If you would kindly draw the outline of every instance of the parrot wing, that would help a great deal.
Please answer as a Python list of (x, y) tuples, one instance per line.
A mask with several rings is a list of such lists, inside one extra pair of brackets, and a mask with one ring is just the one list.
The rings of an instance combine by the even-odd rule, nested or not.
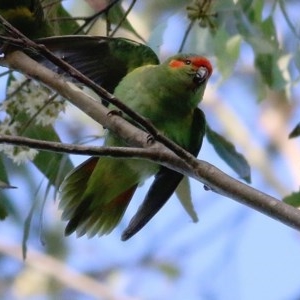
[[(125, 38), (114, 38), (95, 36), (79, 36), (65, 36), (37, 39), (36, 42), (44, 45), (55, 54), (74, 67), (95, 82), (107, 90), (112, 93), (123, 77), (136, 68), (150, 64), (159, 64), (159, 59), (152, 49), (145, 45)], [(58, 73), (65, 73), (58, 67), (53, 65), (44, 58), (27, 50), (27, 53), (41, 63)]]
[(146, 225), (153, 216), (158, 212), (171, 196), (175, 190), (182, 179), (183, 175), (182, 174), (162, 166), (156, 175), (154, 181), (151, 186), (142, 204), (135, 215), (131, 220), (128, 226), (122, 234), (121, 240), (126, 241)]
[(139, 181), (138, 174), (134, 173), (130, 168), (125, 171), (122, 170), (129, 165), (126, 161), (103, 157), (102, 158), (92, 157), (85, 161), (69, 173), (61, 185), (61, 199), (58, 207), (62, 210), (62, 219), (68, 222), (65, 231), (65, 235), (69, 235), (76, 231), (78, 237), (86, 234), (91, 237), (97, 234), (101, 235), (110, 233), (114, 229), (121, 219), (138, 185)]
[[(122, 241), (128, 240), (131, 237), (147, 224), (150, 219), (158, 212), (171, 196), (181, 181), (184, 175), (175, 171), (162, 166), (156, 176), (143, 202), (136, 213), (131, 220), (128, 226), (124, 231), (122, 235)], [(201, 148), (206, 126), (205, 115), (200, 109), (196, 108), (194, 113), (191, 131), (191, 137), (188, 151), (196, 156), (199, 152)]]

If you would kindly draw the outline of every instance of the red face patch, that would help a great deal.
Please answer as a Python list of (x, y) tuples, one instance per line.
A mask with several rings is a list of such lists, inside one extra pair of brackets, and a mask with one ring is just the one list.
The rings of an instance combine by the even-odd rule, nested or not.
[(173, 68), (177, 68), (181, 67), (185, 65), (185, 62), (181, 60), (177, 60), (173, 59), (175, 60), (171, 60), (169, 64), (169, 66)]
[(184, 66), (185, 65), (190, 65), (194, 67), (195, 69), (199, 69), (200, 67), (204, 67), (208, 70), (209, 74), (209, 76), (212, 72), (212, 66), (209, 60), (204, 57), (200, 56), (193, 56), (189, 57), (177, 59), (174, 59), (170, 61), (169, 66), (173, 68), (179, 68)]

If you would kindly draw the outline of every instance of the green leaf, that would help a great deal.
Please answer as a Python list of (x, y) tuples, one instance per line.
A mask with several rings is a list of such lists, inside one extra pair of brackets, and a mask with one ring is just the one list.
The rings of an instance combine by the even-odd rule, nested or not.
[(0, 181), (6, 183), (8, 183), (8, 178), (5, 165), (4, 164), (2, 158), (2, 154), (0, 157)]
[[(73, 167), (73, 165), (68, 157), (62, 154), (44, 151), (40, 151), (37, 155), (33, 161), (33, 163), (45, 176), (49, 181), (49, 183), (58, 188), (64, 178), (67, 174)], [(24, 131), (22, 135), (33, 139), (51, 141), (60, 142), (60, 139), (55, 130), (53, 126), (45, 126), (34, 124), (28, 116), (23, 113), (19, 113), (15, 116), (15, 120), (18, 121), (22, 124), (27, 124), (26, 130)]]
[(290, 138), (294, 138), (300, 136), (300, 124), (299, 122), (296, 126), (291, 132), (288, 137)]
[(269, 15), (269, 17), (259, 24), (256, 25), (257, 27), (258, 34), (253, 36), (253, 35), (248, 36), (248, 40), (251, 44), (253, 48), (256, 53), (267, 53), (275, 55), (279, 55), (279, 42), (278, 44), (276, 29), (273, 21), (273, 17)]
[(300, 206), (300, 191), (296, 192), (295, 192), (290, 195), (286, 196), (283, 200), (283, 202), (284, 202), (294, 207), (295, 207), (299, 208)]
[[(33, 161), (34, 165), (45, 175), (51, 184), (58, 188), (64, 178), (69, 172), (73, 167), (73, 165), (69, 159), (65, 155), (57, 153), (42, 151), (40, 151)], [(46, 140), (60, 142), (60, 140), (57, 134), (52, 126), (40, 126), (35, 124), (26, 129), (26, 136), (35, 139), (42, 140)]]
[[(264, 2), (259, 0), (253, 0), (255, 1), (250, 1), (252, 2), (250, 7), (249, 8), (248, 12), (248, 16), (251, 22), (255, 24), (260, 22), (262, 18), (262, 13), (264, 6)], [(241, 2), (243, 2), (242, 0)]]
[(253, 0), (242, 0), (244, 1), (239, 1), (240, 7), (241, 5), (241, 9), (244, 13), (245, 12), (251, 11), (250, 10), (253, 4)]
[(286, 81), (283, 76), (282, 72), (279, 68), (278, 63), (278, 57), (274, 54), (258, 54), (255, 59), (255, 65), (256, 67), (259, 71), (263, 79), (268, 86), (276, 90), (281, 90), (285, 87), (286, 83)]
[(257, 36), (248, 36), (250, 37), (246, 37), (246, 41), (250, 44), (256, 54), (267, 54), (271, 55), (274, 51), (274, 49), (272, 43), (271, 43), (263, 37)]
[(180, 183), (176, 189), (176, 194), (181, 204), (185, 210), (191, 218), (193, 222), (198, 222), (198, 217), (196, 212), (195, 211), (192, 200), (191, 195), (189, 178), (185, 176)]
[[(109, 11), (108, 16), (110, 22), (117, 25), (123, 19), (126, 12), (125, 11), (121, 5), (120, 3), (116, 3)], [(135, 30), (127, 19), (124, 19), (122, 23), (122, 27), (127, 30), (133, 32), (135, 32)]]
[(6, 194), (2, 192), (5, 189), (9, 189), (16, 188), (8, 183), (8, 180), (5, 168), (5, 166), (3, 163), (2, 157), (0, 157), (0, 202), (0, 220), (4, 220), (8, 215), (10, 209), (12, 212), (12, 208), (10, 203), (8, 206), (9, 201), (7, 198)]
[(0, 201), (0, 220), (4, 220), (8, 215), (7, 209), (6, 208), (5, 203), (2, 202), (2, 198)]
[[(49, 181), (50, 184), (57, 188), (58, 188), (62, 181), (69, 171), (74, 167), (69, 158), (63, 154), (43, 151), (40, 151), (33, 161), (33, 163), (45, 176)], [(31, 118), (25, 112), (17, 111), (13, 114), (14, 120), (18, 122), (24, 126), (23, 130), (22, 135), (33, 139), (60, 142), (60, 139), (53, 126), (52, 125), (44, 126), (35, 124)], [(14, 75), (11, 74), (8, 79), (7, 86), (7, 93), (8, 91), (8, 87), (15, 78)], [(1, 176), (5, 169), (1, 164), (1, 159), (0, 161), (0, 176)], [(4, 177), (0, 177), (0, 179), (7, 182), (8, 180)]]
[[(0, 190), (16, 188), (8, 183), (8, 178), (5, 166), (2, 159), (2, 154), (0, 157)], [(1, 220), (5, 219), (8, 215), (8, 210), (9, 208), (7, 204), (8, 202), (8, 200), (4, 193), (0, 193), (0, 220)]]
[(51, 24), (53, 28), (53, 32), (57, 35), (68, 35), (75, 34), (80, 27), (76, 21), (76, 20), (72, 19), (72, 17), (69, 13), (69, 12), (65, 10), (60, 1), (54, 4), (53, 3), (53, 0), (49, 0), (52, 4), (47, 6), (46, 9), (48, 8), (47, 15), (46, 13), (47, 19), (58, 20), (55, 22), (51, 22)]
[(109, 11), (107, 17), (108, 15), (108, 18), (109, 22), (118, 26), (121, 25), (120, 27), (132, 33), (139, 38), (143, 40), (141, 36), (138, 34), (136, 30), (131, 24), (125, 16), (127, 12), (127, 11), (124, 10), (120, 3), (116, 3)]
[[(9, 170), (11, 174), (16, 172), (11, 167), (12, 162), (8, 161), (8, 165), (4, 164), (6, 158), (4, 154), (2, 152), (0, 155), (0, 173), (6, 175), (1, 177), (1, 185), (3, 185), (3, 188), (0, 188), (0, 220), (4, 220), (9, 214), (11, 220), (15, 222), (21, 222), (19, 211), (11, 200), (8, 193), (5, 193), (6, 189), (16, 188), (16, 187), (9, 184), (9, 179), (8, 181), (5, 169)], [(23, 169), (24, 166), (19, 166), (18, 169)], [(22, 172), (22, 171), (20, 173), (24, 174)]]
[(279, 61), (283, 54), (277, 38), (276, 28), (274, 24), (273, 14), (271, 14), (265, 18), (262, 17), (263, 3), (262, 1), (253, 1), (253, 5), (246, 11), (241, 10), (239, 13), (235, 13), (236, 21), (236, 28), (245, 41), (252, 47), (255, 57), (255, 65), (262, 77), (262, 82), (272, 89), (277, 90), (281, 90), (285, 88), (286, 84), (286, 80), (284, 79), (283, 72), (279, 67)]
[(241, 42), (241, 35), (235, 35), (231, 37), (228, 34), (225, 30), (220, 28), (215, 35), (213, 39), (214, 44), (215, 54), (217, 58), (217, 63), (218, 69), (221, 73), (224, 79), (228, 78), (231, 74), (234, 68), (236, 62), (239, 57)]
[(159, 23), (158, 24), (158, 25), (154, 27), (151, 31), (150, 37), (149, 38), (147, 44), (158, 56), (159, 54), (159, 48), (163, 43), (164, 35), (168, 25), (168, 23), (167, 21), (163, 21)]
[(248, 183), (252, 182), (251, 181), (251, 172), (249, 164), (246, 160), (241, 154), (237, 152), (233, 144), (227, 140), (219, 134), (214, 131), (207, 125), (206, 128), (206, 136), (208, 140), (212, 145), (217, 153), (240, 177)]
[(263, 36), (264, 36), (269, 39), (270, 42), (277, 46), (278, 46), (277, 36), (276, 33), (276, 29), (274, 24), (273, 17), (271, 14), (268, 18), (266, 18), (262, 23), (261, 21), (260, 28)]
[(27, 259), (26, 258), (27, 252), (27, 243), (29, 238), (31, 225), (34, 214), (37, 204), (37, 198), (35, 198), (32, 203), (30, 211), (25, 220), (23, 231), (22, 246), (22, 252), (23, 260)]
[(19, 212), (16, 207), (6, 193), (2, 192), (5, 191), (0, 189), (0, 220), (4, 220), (8, 215), (12, 221), (13, 220), (15, 222), (19, 222), (21, 221), (20, 217)]

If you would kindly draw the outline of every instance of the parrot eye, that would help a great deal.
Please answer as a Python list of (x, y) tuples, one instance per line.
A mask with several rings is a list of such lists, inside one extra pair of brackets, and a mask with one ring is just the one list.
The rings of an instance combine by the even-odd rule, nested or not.
[(185, 60), (185, 64), (188, 65), (192, 64), (191, 63), (191, 60), (187, 60), (189, 59)]
[(200, 67), (197, 71), (194, 78), (194, 82), (198, 85), (199, 85), (204, 82), (207, 78), (209, 73), (207, 68), (205, 67)]

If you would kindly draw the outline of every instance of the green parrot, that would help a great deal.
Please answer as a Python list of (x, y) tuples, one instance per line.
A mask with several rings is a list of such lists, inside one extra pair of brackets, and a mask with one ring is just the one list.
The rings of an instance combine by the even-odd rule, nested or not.
[[(54, 53), (62, 58), (97, 83), (119, 98), (129, 107), (149, 120), (165, 135), (194, 155), (199, 153), (205, 131), (205, 117), (203, 113), (197, 106), (202, 99), (206, 84), (212, 72), (212, 67), (209, 61), (204, 57), (192, 54), (180, 54), (167, 59), (164, 63), (160, 64), (157, 56), (149, 47), (123, 38), (92, 37), (84, 36), (63, 36), (39, 39), (35, 41), (43, 44)], [(137, 232), (155, 215), (171, 196), (183, 178), (182, 174), (157, 164), (138, 159), (119, 159), (104, 157), (100, 159), (92, 157), (80, 165), (67, 176), (61, 186), (61, 194), (60, 207), (63, 211), (62, 218), (68, 222), (65, 232), (67, 236), (76, 230), (78, 237), (86, 233), (90, 236), (106, 234), (110, 233), (120, 221), (136, 189), (147, 178), (155, 174), (154, 180), (141, 206), (122, 235), (122, 240), (127, 240)], [(32, 38), (49, 35), (49, 28), (44, 16), (40, 1), (36, 0), (22, 1), (1, 1), (0, 6), (0, 13), (25, 34)], [(128, 146), (114, 132), (108, 132), (105, 141), (105, 146)], [(64, 72), (31, 50), (22, 49), (32, 57), (59, 73)]]
[[(232, 154), (237, 155), (232, 145), (218, 135), (214, 134), (210, 127), (206, 124), (204, 114), (197, 106), (201, 100), (208, 80), (212, 72), (212, 66), (206, 58), (192, 54), (180, 54), (172, 57), (160, 64), (157, 56), (149, 47), (123, 38), (94, 37), (84, 36), (63, 36), (37, 39), (37, 43), (42, 43), (54, 53), (72, 65), (95, 82), (118, 97), (128, 106), (151, 121), (161, 132), (191, 153), (196, 156), (200, 150), (205, 130), (209, 140), (223, 159), (228, 160), (222, 151), (221, 155), (216, 144), (220, 144)], [(104, 158), (90, 158), (75, 169), (66, 177), (61, 187), (61, 197), (60, 206), (63, 211), (62, 218), (68, 221), (65, 233), (68, 235), (76, 231), (79, 236), (85, 234), (90, 236), (107, 234), (115, 228), (121, 219), (137, 187), (147, 178), (154, 175), (154, 180), (142, 204), (123, 233), (122, 239), (126, 240), (135, 234), (155, 215), (171, 196), (183, 179), (183, 175), (165, 167), (137, 159), (115, 159), (106, 157)], [(0, 0), (0, 14), (31, 39), (54, 34), (53, 26), (49, 29), (48, 19), (44, 15), (40, 0)], [(58, 73), (66, 74), (56, 66), (29, 49), (23, 49), (27, 54)], [(250, 179), (250, 169), (246, 161), (239, 154), (238, 174), (247, 181)], [(105, 142), (106, 146), (127, 146), (114, 132), (108, 132)], [(59, 34), (70, 34), (79, 28), (73, 19), (68, 25), (64, 22), (58, 29)], [(57, 5), (53, 10), (55, 18), (69, 16), (61, 5), (49, 0), (50, 5)], [(7, 47), (6, 51), (13, 51), (16, 47)], [(193, 210), (189, 215), (195, 220)], [(104, 100), (102, 104), (109, 105)]]
[[(122, 38), (95, 37), (81, 36), (63, 36), (41, 39), (37, 41), (42, 44), (100, 85), (112, 92), (129, 107), (149, 120), (166, 136), (196, 156), (200, 150), (205, 132), (205, 117), (203, 113), (197, 106), (202, 99), (207, 82), (212, 72), (212, 66), (208, 59), (194, 54), (178, 54), (168, 59), (160, 65), (156, 54), (147, 46)], [(78, 236), (86, 234), (91, 237), (97, 234), (101, 235), (110, 233), (120, 221), (136, 189), (144, 180), (154, 174), (155, 178), (143, 202), (122, 235), (122, 240), (127, 240), (137, 232), (155, 215), (171, 196), (183, 178), (182, 174), (154, 163), (139, 159), (122, 159), (106, 157), (101, 158), (92, 157), (81, 164), (68, 175), (62, 184), (60, 206), (62, 210), (62, 218), (68, 222), (65, 232), (67, 236), (76, 231)], [(128, 146), (113, 132), (108, 131), (105, 140), (105, 146)], [(59, 73), (63, 72), (40, 57), (33, 57)]]

